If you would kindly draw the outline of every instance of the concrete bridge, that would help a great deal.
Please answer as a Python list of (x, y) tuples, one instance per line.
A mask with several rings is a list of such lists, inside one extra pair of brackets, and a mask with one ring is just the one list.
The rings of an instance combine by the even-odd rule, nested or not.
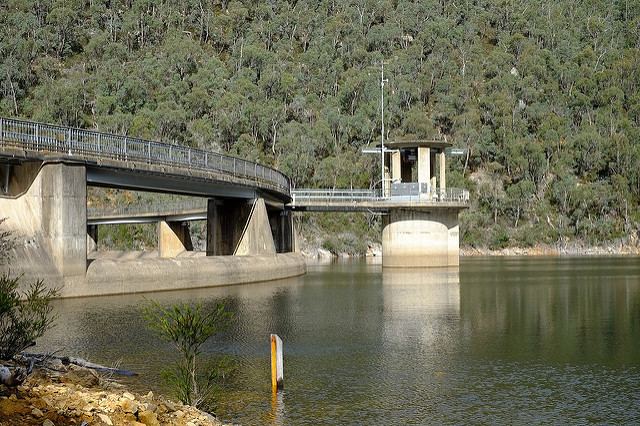
[[(7, 218), (5, 225), (27, 241), (14, 250), (15, 264), (29, 275), (45, 278), (63, 286), (63, 294), (68, 296), (168, 289), (281, 278), (305, 272), (302, 259), (294, 253), (293, 212), (322, 211), (370, 211), (383, 213), (383, 265), (401, 267), (458, 265), (458, 212), (468, 206), (469, 194), (466, 190), (446, 188), (444, 148), (449, 145), (439, 142), (402, 142), (385, 152), (390, 164), (382, 191), (358, 190), (290, 190), (290, 180), (277, 170), (237, 158), (180, 146), (97, 132), (0, 117), (0, 218)], [(111, 259), (88, 259), (87, 254), (98, 240), (98, 226), (106, 224), (158, 222), (158, 259), (144, 263), (118, 263)], [(200, 197), (188, 205), (129, 206), (108, 211), (87, 210), (87, 185), (168, 193)], [(192, 247), (186, 223), (193, 220), (207, 220), (206, 257), (180, 256)], [(440, 160), (436, 179), (436, 154)], [(173, 282), (159, 284), (159, 277)], [(250, 270), (257, 276), (246, 276)]]
[[(0, 218), (6, 218), (4, 225), (18, 236), (21, 243), (13, 250), (12, 268), (62, 287), (63, 296), (73, 296), (188, 287), (282, 278), (305, 272), (302, 256), (293, 254), (293, 236), (292, 213), (283, 207), (291, 200), (289, 179), (277, 170), (237, 158), (179, 146), (92, 131), (43, 124), (20, 120), (0, 118)], [(182, 265), (175, 265), (176, 255), (188, 248), (188, 235), (177, 221), (161, 221), (158, 228), (161, 259), (156, 262), (111, 264), (107, 261), (87, 261), (87, 231), (92, 232), (87, 220), (87, 185), (207, 197), (207, 259), (182, 260)]]

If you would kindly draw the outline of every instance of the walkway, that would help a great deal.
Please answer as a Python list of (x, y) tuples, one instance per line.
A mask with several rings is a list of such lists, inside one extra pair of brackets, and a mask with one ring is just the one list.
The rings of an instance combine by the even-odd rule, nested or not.
[[(381, 197), (379, 192), (359, 189), (341, 190), (302, 189), (291, 191), (292, 202), (286, 205), (287, 209), (297, 211), (374, 212), (387, 212), (392, 208), (425, 208), (429, 207), (452, 208), (467, 208), (469, 203), (469, 191), (449, 187), (444, 193), (434, 193), (429, 196), (416, 194), (407, 194), (399, 196)], [(181, 221), (206, 220), (207, 214), (207, 199), (194, 198), (185, 200), (175, 200), (155, 202), (146, 202), (115, 208), (88, 208), (88, 225), (95, 225), (135, 223), (150, 223), (162, 220), (172, 222)]]
[[(257, 191), (285, 202), (290, 201), (290, 183), (288, 177), (276, 170), (256, 163), (225, 155), (181, 146), (88, 130), (58, 126), (14, 119), (0, 118), (0, 157), (4, 158), (5, 167), (9, 169), (11, 162), (38, 161), (49, 163), (61, 162), (86, 164), (87, 170), (87, 184), (147, 191), (159, 191), (206, 197), (221, 196), (254, 198)], [(0, 182), (1, 189), (6, 193), (10, 174), (6, 169), (3, 174), (5, 181)]]

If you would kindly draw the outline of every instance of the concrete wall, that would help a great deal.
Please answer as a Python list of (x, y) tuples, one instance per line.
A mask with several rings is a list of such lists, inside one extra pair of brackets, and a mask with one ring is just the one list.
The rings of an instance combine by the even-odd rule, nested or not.
[(459, 264), (458, 210), (454, 209), (437, 208), (428, 210), (392, 209), (383, 219), (382, 248), (383, 267), (427, 267), (450, 266)]
[[(12, 179), (25, 179), (20, 182), (15, 182), (13, 187), (26, 189), (22, 194), (13, 198), (0, 198), (0, 217), (6, 218), (5, 228), (14, 232), (18, 242), (10, 266), (13, 272), (24, 272), (25, 276), (47, 279), (54, 285), (58, 285), (68, 277), (84, 277), (86, 269), (87, 238), (86, 217), (86, 173), (84, 165), (45, 164), (34, 177), (31, 167), (13, 175)], [(32, 178), (31, 182), (25, 181)]]
[(301, 254), (290, 253), (264, 256), (193, 256), (168, 259), (158, 258), (149, 258), (128, 260), (94, 259), (89, 266), (85, 283), (73, 286), (64, 286), (62, 297), (72, 297), (158, 291), (229, 285), (282, 279), (304, 274), (306, 270), (304, 259)]

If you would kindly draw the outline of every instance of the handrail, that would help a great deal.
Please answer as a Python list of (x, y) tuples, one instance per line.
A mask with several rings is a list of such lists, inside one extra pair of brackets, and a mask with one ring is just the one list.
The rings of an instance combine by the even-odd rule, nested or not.
[(372, 202), (384, 202), (403, 201), (436, 203), (443, 202), (453, 202), (467, 204), (470, 202), (470, 195), (468, 190), (464, 189), (454, 188), (422, 190), (417, 186), (415, 191), (405, 192), (397, 194), (393, 192), (385, 196), (381, 196), (380, 191), (373, 190), (353, 189), (298, 189), (291, 192), (294, 205), (302, 203), (328, 203), (361, 202), (365, 201)]
[(206, 212), (207, 208), (207, 200), (202, 198), (195, 198), (184, 200), (169, 200), (165, 201), (161, 200), (148, 202), (141, 202), (123, 206), (111, 207), (99, 207), (89, 206), (87, 209), (87, 216), (91, 219), (97, 218), (120, 217), (153, 214), (167, 214), (171, 215), (183, 212), (203, 211)]
[(290, 195), (290, 181), (288, 177), (275, 169), (235, 157), (182, 146), (96, 131), (40, 123), (24, 120), (5, 118), (0, 117), (0, 145), (22, 148), (40, 153), (59, 153), (75, 159), (90, 158), (107, 159), (125, 162), (143, 162), (149, 164), (160, 164), (200, 170), (226, 173), (234, 176), (268, 184), (286, 195)]
[[(291, 206), (320, 205), (332, 205), (341, 206), (366, 202), (374, 202), (384, 207), (385, 203), (408, 202), (418, 206), (425, 203), (454, 203), (469, 204), (469, 191), (464, 189), (448, 188), (443, 191), (438, 190), (423, 194), (381, 197), (379, 191), (363, 189), (301, 189), (290, 191), (293, 201)], [(191, 199), (177, 199), (146, 201), (125, 206), (111, 207), (96, 207), (90, 206), (87, 210), (88, 218), (97, 219), (151, 215), (176, 215), (207, 210), (207, 200), (199, 198)]]

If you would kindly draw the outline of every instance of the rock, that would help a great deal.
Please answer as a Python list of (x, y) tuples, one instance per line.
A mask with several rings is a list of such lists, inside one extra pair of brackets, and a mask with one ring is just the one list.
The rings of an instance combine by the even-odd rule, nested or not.
[(158, 406), (157, 405), (152, 403), (148, 403), (145, 408), (146, 408), (147, 411), (156, 412), (158, 408)]
[(184, 417), (185, 413), (181, 410), (176, 410), (178, 411), (174, 411), (176, 412), (174, 413), (177, 418), (181, 418)]
[(133, 401), (134, 399), (135, 401), (135, 396), (132, 394), (128, 392), (124, 392), (122, 397)]
[(138, 404), (135, 402), (129, 399), (124, 399), (120, 402), (120, 406), (125, 413), (136, 413), (138, 410)]
[(0, 400), (0, 418), (4, 417), (2, 416), (22, 415), (30, 413), (31, 410), (26, 406), (18, 402), (14, 399), (9, 398), (9, 399)]
[(149, 399), (153, 399), (154, 395), (155, 394), (151, 391), (149, 391), (145, 397)]
[(90, 413), (96, 409), (96, 408), (94, 405), (90, 404), (86, 404), (83, 408), (82, 406), (82, 411), (86, 413)]
[(321, 259), (329, 259), (333, 257), (332, 253), (330, 251), (323, 248), (318, 248), (317, 253), (317, 257)]
[[(91, 387), (99, 385), (99, 378), (97, 374), (92, 370), (86, 370), (78, 369), (76, 370), (71, 370), (61, 377), (61, 381), (65, 383), (72, 383), (80, 385), (84, 387)], [(65, 390), (63, 387), (63, 391)]]
[(138, 414), (138, 421), (148, 426), (158, 426), (160, 425), (157, 414), (147, 410), (143, 411)]
[(9, 400), (14, 401), (18, 400), (17, 399), (17, 396), (15, 394), (11, 394), (13, 395), (10, 395)]
[(46, 418), (42, 424), (42, 426), (55, 426), (55, 425), (51, 420), (47, 419)]
[(196, 424), (190, 421), (186, 423), (186, 426), (196, 426)]
[(131, 413), (126, 413), (124, 416), (124, 420), (128, 421), (127, 422), (127, 424), (137, 421), (137, 416)]
[(44, 416), (43, 412), (39, 409), (37, 408), (33, 408), (31, 412), (31, 413), (34, 417), (39, 418)]
[(109, 426), (113, 426), (113, 423), (109, 416), (99, 413), (98, 416), (102, 422), (108, 425)]

